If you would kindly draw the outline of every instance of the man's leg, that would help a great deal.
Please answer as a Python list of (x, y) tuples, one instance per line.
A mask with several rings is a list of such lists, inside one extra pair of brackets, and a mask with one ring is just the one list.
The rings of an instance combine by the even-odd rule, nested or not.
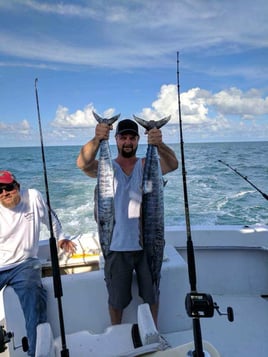
[(148, 264), (146, 253), (145, 251), (140, 252), (135, 265), (135, 271), (136, 269), (139, 290), (139, 294), (142, 298), (144, 302), (149, 304), (152, 316), (156, 327), (158, 326), (157, 320), (158, 322), (159, 299), (159, 290), (153, 282), (150, 268)]
[(108, 297), (109, 312), (112, 326), (113, 325), (122, 323), (122, 317), (124, 308), (130, 303), (132, 297), (131, 294), (132, 277), (133, 273), (132, 252), (111, 252), (107, 257), (105, 263), (105, 280), (109, 298)]
[(151, 305), (150, 306), (151, 313), (156, 327), (157, 328), (158, 326), (158, 317), (159, 303), (156, 303)]
[(122, 320), (123, 310), (113, 308), (112, 306), (109, 306), (109, 310), (111, 323), (112, 325), (121, 324)]
[(41, 283), (41, 277), (40, 262), (34, 258), (28, 261), (15, 268), (14, 275), (10, 284), (14, 289), (18, 296), (21, 304), (24, 315), (27, 334), (29, 345), (28, 356), (35, 356), (36, 336), (36, 328), (39, 323), (46, 322), (47, 318), (46, 309), (46, 292)]

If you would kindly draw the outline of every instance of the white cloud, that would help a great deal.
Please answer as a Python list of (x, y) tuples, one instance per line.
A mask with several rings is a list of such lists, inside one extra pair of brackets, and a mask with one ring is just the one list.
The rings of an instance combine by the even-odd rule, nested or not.
[(88, 127), (93, 126), (94, 122), (94, 120), (92, 114), (92, 110), (94, 110), (94, 108), (92, 104), (88, 104), (83, 110), (78, 109), (76, 112), (70, 114), (68, 108), (63, 106), (60, 106), (57, 108), (56, 115), (52, 123), (53, 126), (58, 127), (67, 128), (67, 127), (71, 128), (75, 128)]
[[(255, 138), (264, 138), (263, 124), (258, 125), (258, 123), (268, 111), (267, 98), (262, 98), (260, 92), (254, 89), (244, 92), (236, 88), (231, 88), (221, 92), (214, 93), (198, 88), (194, 88), (180, 94), (182, 120), (186, 136), (194, 138), (197, 140), (208, 140), (213, 136), (222, 140), (226, 138), (235, 136), (240, 137), (253, 138), (253, 132)], [(171, 115), (171, 119), (164, 129), (168, 137), (176, 141), (179, 120), (178, 113), (178, 94), (176, 85), (170, 84), (161, 87), (156, 100), (152, 103), (151, 107), (144, 108), (138, 115), (146, 120), (158, 120), (166, 116)], [(73, 113), (69, 113), (68, 107), (59, 106), (54, 120), (52, 125), (59, 128), (70, 128), (95, 127), (96, 121), (92, 114), (92, 110), (96, 111), (92, 103), (86, 106), (83, 110), (78, 110)], [(103, 115), (105, 117), (111, 117), (116, 111), (112, 108), (108, 108)], [(251, 121), (247, 121), (250, 117)]]
[[(252, 89), (246, 92), (236, 88), (231, 88), (220, 92), (214, 93), (198, 88), (194, 88), (180, 94), (181, 110), (183, 119), (186, 124), (202, 124), (207, 121), (213, 119), (221, 122), (222, 118), (235, 115), (243, 119), (253, 118), (257, 120), (258, 118), (268, 114), (268, 97), (262, 98), (260, 93), (257, 89)], [(178, 117), (178, 95), (177, 86), (171, 84), (162, 86), (158, 95), (157, 100), (153, 102), (151, 108), (144, 108), (141, 114), (148, 119), (151, 117), (158, 118), (158, 119), (164, 115), (172, 115), (172, 122), (176, 122)]]
[(61, 15), (66, 16), (81, 17), (85, 17), (90, 18), (95, 17), (95, 11), (89, 7), (81, 6), (73, 4), (65, 4), (61, 2), (59, 3), (49, 3), (44, 1), (40, 2), (35, 1), (31, 0), (24, 0), (24, 5), (27, 6), (32, 9), (42, 13), (48, 13)]
[[(204, 1), (194, 1), (178, 2), (172, 0), (148, 2), (139, 0), (132, 2), (113, 1), (109, 6), (103, 1), (96, 1), (71, 3), (27, 0), (11, 0), (0, 5), (4, 9), (8, 9), (10, 20), (15, 15), (14, 19), (19, 17), (23, 31), (13, 31), (12, 27), (2, 29), (0, 37), (0, 51), (7, 55), (23, 59), (45, 61), (67, 64), (80, 64), (114, 68), (132, 68), (154, 66), (154, 59), (157, 58), (157, 65), (169, 66), (174, 49), (178, 48), (185, 53), (201, 51), (206, 47), (206, 54), (213, 55), (223, 53), (237, 53), (246, 48), (267, 48), (267, 40), (268, 24), (266, 17), (267, 4), (265, 0), (258, 0), (258, 5), (248, 0), (238, 1), (226, 0), (223, 7), (221, 1), (208, 2)], [(40, 13), (50, 24), (44, 32), (42, 25), (38, 31), (35, 22), (29, 21), (29, 16), (40, 16)], [(75, 23), (64, 28), (60, 25), (71, 18), (76, 19), (80, 26)]]
[[(265, 140), (265, 132), (268, 133), (268, 124), (263, 124), (263, 116), (268, 114), (267, 98), (262, 98), (260, 92), (254, 89), (244, 92), (236, 88), (231, 88), (221, 92), (214, 93), (198, 88), (194, 88), (180, 94), (181, 104), (181, 111), (182, 121), (186, 137), (196, 141), (209, 141), (213, 137), (217, 140), (227, 140), (232, 137), (240, 141), (242, 137), (246, 140), (260, 139)], [(178, 126), (179, 121), (178, 108), (178, 94), (176, 85), (171, 84), (162, 86), (156, 100), (152, 104), (150, 108), (144, 108), (139, 115), (147, 120), (158, 120), (163, 116), (171, 115), (173, 119), (165, 126), (165, 131), (169, 131), (167, 136), (175, 138), (174, 131), (174, 127)], [(251, 118), (251, 123), (247, 120)]]
[(9, 124), (2, 122), (0, 122), (0, 126), (1, 134), (5, 135), (8, 134), (16, 134), (14, 133), (26, 135), (30, 133), (31, 128), (29, 122), (25, 119), (18, 123)]
[(221, 113), (226, 114), (238, 115), (246, 119), (251, 118), (256, 118), (256, 117), (264, 114), (268, 114), (268, 97), (262, 98), (260, 93), (257, 89), (252, 89), (246, 92), (242, 92), (239, 88), (230, 88), (229, 90), (221, 91), (212, 96), (208, 103), (211, 105), (216, 107)]
[[(78, 109), (74, 113), (70, 113), (68, 108), (60, 105), (57, 109), (55, 118), (52, 123), (52, 126), (60, 128), (72, 128), (95, 127), (97, 122), (92, 113), (92, 111), (96, 112), (95, 106), (91, 103), (87, 105), (83, 110)], [(112, 108), (108, 108), (101, 116), (109, 118), (114, 114), (115, 110)]]

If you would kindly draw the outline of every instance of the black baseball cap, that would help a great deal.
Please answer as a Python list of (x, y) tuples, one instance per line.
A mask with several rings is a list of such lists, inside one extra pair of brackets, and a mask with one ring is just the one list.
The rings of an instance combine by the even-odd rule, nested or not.
[(122, 120), (118, 123), (115, 136), (119, 134), (133, 134), (139, 136), (138, 127), (137, 123), (130, 119), (126, 119)]

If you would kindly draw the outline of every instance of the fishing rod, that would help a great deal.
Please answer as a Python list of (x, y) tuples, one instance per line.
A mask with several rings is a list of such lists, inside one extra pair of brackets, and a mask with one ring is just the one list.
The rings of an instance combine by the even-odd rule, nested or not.
[[(197, 292), (196, 283), (196, 273), (195, 258), (192, 238), (191, 233), (190, 214), (189, 210), (188, 195), (187, 184), (185, 163), (184, 150), (184, 146), (182, 124), (181, 110), (180, 93), (179, 66), (179, 52), (177, 52), (177, 82), (178, 104), (179, 124), (180, 140), (181, 162), (182, 171), (183, 187), (184, 199), (185, 217), (186, 223), (187, 245), (187, 250), (188, 270), (189, 280), (191, 289), (191, 293), (186, 295), (186, 305), (190, 302), (194, 300), (194, 296)], [(193, 356), (199, 357), (203, 357), (204, 355), (202, 343), (202, 338), (200, 322), (198, 314), (187, 311), (193, 319), (193, 330), (195, 347), (195, 351), (193, 352)]]
[(200, 321), (200, 317), (212, 317), (214, 314), (215, 309), (219, 315), (227, 315), (229, 321), (233, 321), (233, 311), (231, 307), (227, 307), (227, 313), (220, 312), (219, 307), (212, 299), (211, 295), (204, 293), (198, 293), (196, 283), (196, 275), (195, 256), (191, 232), (190, 215), (188, 197), (187, 183), (184, 152), (184, 145), (182, 123), (180, 93), (179, 66), (179, 52), (177, 52), (177, 84), (178, 106), (180, 141), (181, 161), (183, 185), (186, 230), (187, 238), (187, 250), (188, 272), (191, 292), (186, 295), (185, 304), (188, 316), (192, 317), (193, 323), (193, 330), (195, 350), (192, 352), (191, 356), (196, 357), (204, 357), (205, 355), (203, 349), (201, 328)]
[(54, 289), (54, 295), (58, 302), (58, 308), (59, 318), (61, 337), (62, 346), (61, 357), (69, 357), (69, 350), (67, 349), (66, 342), (63, 314), (61, 298), (63, 296), (61, 280), (58, 258), (58, 254), (56, 240), (53, 230), (52, 211), (50, 201), (47, 172), (45, 154), (44, 149), (42, 129), (40, 111), (39, 106), (39, 102), (37, 86), (38, 79), (36, 77), (35, 82), (35, 89), (36, 101), (38, 117), (39, 128), (41, 147), (43, 167), (45, 186), (48, 211), (50, 237), (49, 241), (50, 245), (50, 249), (52, 266), (53, 279)]
[(190, 212), (189, 211), (188, 195), (186, 173), (185, 163), (184, 150), (184, 145), (182, 125), (181, 106), (180, 97), (179, 64), (179, 54), (177, 51), (177, 80), (178, 102), (179, 123), (180, 137), (180, 141), (181, 161), (182, 171), (183, 187), (184, 199), (185, 217), (186, 223), (187, 243), (187, 247), (189, 267), (189, 277), (191, 289), (192, 291), (196, 291), (196, 276), (195, 259), (192, 239), (191, 235)]
[(263, 192), (248, 179), (247, 176), (242, 175), (238, 170), (232, 167), (227, 163), (226, 163), (223, 161), (222, 160), (218, 160), (218, 161), (226, 166), (236, 173), (238, 175), (241, 177), (253, 187), (267, 200), (268, 200), (268, 194), (267, 194)]

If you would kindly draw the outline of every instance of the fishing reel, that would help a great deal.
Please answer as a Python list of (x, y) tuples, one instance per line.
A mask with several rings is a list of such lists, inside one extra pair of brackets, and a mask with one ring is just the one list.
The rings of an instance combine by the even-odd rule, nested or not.
[(5, 331), (3, 326), (0, 326), (0, 353), (3, 353), (7, 348), (6, 344), (10, 342), (11, 338), (13, 337), (13, 333)]
[(6, 344), (10, 342), (12, 338), (13, 344), (13, 349), (15, 350), (19, 348), (22, 348), (23, 352), (27, 352), (29, 348), (28, 341), (27, 337), (23, 337), (21, 341), (22, 341), (22, 344), (19, 346), (15, 346), (14, 343), (14, 338), (13, 340), (14, 335), (13, 332), (6, 332), (6, 329), (5, 331), (4, 326), (0, 326), (0, 353), (3, 353), (7, 348)]
[(210, 294), (202, 293), (195, 293), (191, 292), (186, 295), (185, 304), (186, 310), (189, 317), (208, 318), (213, 317), (214, 315), (214, 311), (215, 309), (220, 316), (225, 315), (226, 315), (229, 321), (232, 322), (234, 321), (234, 315), (232, 307), (228, 307), (226, 313), (222, 313), (219, 309), (219, 307), (217, 303), (213, 302), (212, 296)]

